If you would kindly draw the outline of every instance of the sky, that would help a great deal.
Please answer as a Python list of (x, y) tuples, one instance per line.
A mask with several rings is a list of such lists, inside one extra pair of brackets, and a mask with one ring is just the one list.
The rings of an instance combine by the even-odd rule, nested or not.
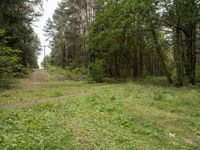
[[(45, 26), (48, 19), (48, 18), (52, 18), (53, 15), (56, 8), (57, 8), (58, 4), (61, 0), (43, 0), (43, 16), (40, 17), (38, 22), (35, 22), (33, 26), (33, 27), (39, 38), (42, 46), (47, 46), (46, 49), (46, 55), (49, 55), (51, 51), (49, 47), (48, 47), (50, 42), (46, 41), (46, 37), (44, 35), (44, 30), (43, 32), (44, 26)], [(41, 62), (43, 61), (44, 55), (44, 51), (43, 51), (42, 51), (38, 59), (38, 63), (41, 68)], [(44, 50), (44, 48), (42, 49)]]

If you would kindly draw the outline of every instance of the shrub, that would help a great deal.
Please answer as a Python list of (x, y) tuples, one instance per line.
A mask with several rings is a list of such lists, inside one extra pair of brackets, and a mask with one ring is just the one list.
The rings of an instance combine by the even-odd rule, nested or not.
[(105, 75), (105, 71), (104, 64), (102, 60), (96, 60), (95, 62), (90, 64), (89, 69), (89, 77), (94, 81), (98, 82), (102, 82)]
[(61, 80), (74, 80), (79, 81), (86, 80), (88, 77), (88, 69), (84, 68), (80, 68), (76, 67), (77, 68), (71, 67), (66, 67), (65, 69), (53, 66), (50, 66), (49, 64), (48, 68), (46, 68), (50, 74), (51, 73), (56, 79)]

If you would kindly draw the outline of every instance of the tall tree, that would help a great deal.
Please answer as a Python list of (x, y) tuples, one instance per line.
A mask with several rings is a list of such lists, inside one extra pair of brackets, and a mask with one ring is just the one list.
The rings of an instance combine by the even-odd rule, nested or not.
[(0, 28), (2, 28), (6, 30), (6, 34), (11, 38), (8, 42), (9, 47), (20, 50), (21, 51), (20, 55), (21, 63), (26, 67), (34, 67), (37, 60), (36, 56), (39, 50), (39, 41), (32, 28), (32, 22), (36, 20), (36, 18), (40, 15), (39, 12), (35, 12), (35, 6), (41, 4), (41, 0), (35, 0), (31, 1), (27, 0), (19, 0), (21, 1), (15, 0), (1, 0), (0, 3)]

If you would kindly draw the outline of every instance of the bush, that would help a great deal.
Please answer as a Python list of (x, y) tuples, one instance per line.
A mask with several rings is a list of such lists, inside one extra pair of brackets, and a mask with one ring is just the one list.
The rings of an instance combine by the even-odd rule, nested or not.
[(90, 64), (89, 69), (89, 77), (94, 81), (98, 82), (102, 82), (104, 77), (105, 77), (105, 71), (104, 64), (102, 60), (96, 60), (95, 62)]
[(85, 68), (76, 68), (71, 71), (73, 76), (75, 80), (84, 80), (88, 78), (88, 70)]
[(66, 67), (65, 69), (53, 66), (50, 66), (49, 64), (48, 68), (46, 68), (50, 74), (51, 73), (56, 79), (61, 80), (74, 80), (79, 81), (86, 80), (88, 77), (88, 70), (86, 68), (82, 68)]
[(0, 86), (4, 86), (8, 84), (11, 79), (13, 78), (14, 72), (14, 71), (19, 69), (22, 66), (17, 64), (18, 60), (17, 54), (16, 56), (14, 53), (14, 51), (9, 48), (8, 48), (5, 47), (0, 49)]

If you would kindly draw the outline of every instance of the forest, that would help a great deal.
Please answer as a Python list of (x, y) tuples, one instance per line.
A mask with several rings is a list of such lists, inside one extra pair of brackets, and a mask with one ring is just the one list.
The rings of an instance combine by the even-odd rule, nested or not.
[(146, 0), (143, 1), (139, 0), (107, 0), (86, 0), (82, 1), (64, 0), (59, 5), (53, 17), (53, 20), (49, 19), (45, 29), (47, 37), (51, 39), (51, 44), (52, 52), (50, 58), (47, 58), (50, 64), (65, 68), (66, 67), (78, 67), (89, 68), (90, 72), (96, 81), (103, 77), (126, 78), (135, 78), (149, 76), (166, 76), (169, 83), (174, 83), (179, 86), (183, 86), (186, 81), (194, 85), (197, 81), (196, 76), (196, 72), (199, 66), (200, 50), (199, 34), (200, 30), (199, 17), (199, 8), (200, 2), (196, 0)]
[[(82, 1), (70, 0), (62, 0), (54, 14), (53, 19), (49, 19), (44, 29), (48, 40), (50, 40), (51, 55), (44, 59), (51, 65), (65, 68), (69, 67), (74, 68), (86, 68), (93, 80), (98, 82), (103, 80), (104, 77), (117, 78), (134, 78), (149, 76), (166, 76), (168, 82), (181, 86), (187, 83), (196, 84), (199, 76), (198, 72), (200, 60), (200, 47), (199, 36), (200, 29), (199, 6), (199, 0), (174, 0), (145, 0), (141, 2), (140, 0), (124, 0), (120, 1), (116, 0), (86, 0)], [(4, 77), (11, 76), (16, 72), (22, 72), (23, 68), (38, 68), (37, 59), (38, 54), (41, 49), (40, 42), (31, 25), (41, 14), (34, 9), (35, 6), (41, 5), (42, 1), (38, 0), (30, 1), (25, 0), (21, 1), (8, 1), (2, 0), (0, 5), (1, 9), (1, 13), (0, 20), (1, 24), (0, 28), (1, 44), (1, 73), (1, 80), (5, 82)]]
[[(113, 150), (200, 150), (200, 144), (200, 21), (200, 0), (56, 0), (57, 6), (50, 5), (53, 0), (0, 0), (0, 150)], [(45, 25), (41, 25), (41, 20), (48, 16), (55, 6), (55, 10), (52, 17), (47, 17)], [(45, 53), (47, 49), (51, 50), (50, 54)], [(35, 28), (42, 28), (43, 33)], [(41, 38), (42, 34), (48, 45)], [(41, 58), (43, 59), (40, 65)]]

